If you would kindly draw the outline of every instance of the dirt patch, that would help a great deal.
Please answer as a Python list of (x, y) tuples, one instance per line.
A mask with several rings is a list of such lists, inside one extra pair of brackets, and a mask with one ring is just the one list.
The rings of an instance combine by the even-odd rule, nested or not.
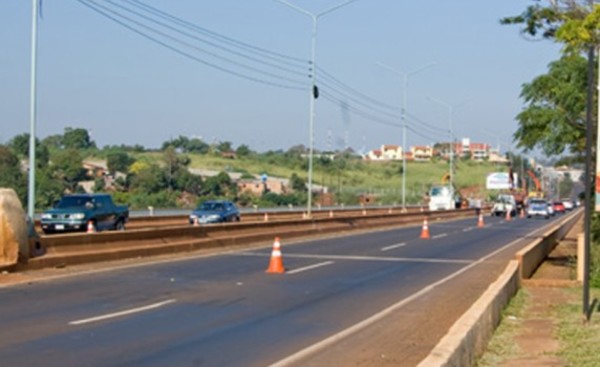
[(569, 289), (580, 284), (576, 280), (576, 266), (577, 244), (576, 237), (582, 230), (580, 221), (557, 246), (535, 273), (532, 278), (522, 281), (522, 290), (526, 295), (523, 308), (518, 317), (506, 315), (502, 323), (510, 323), (513, 328), (513, 336), (512, 341), (515, 345), (516, 353), (506, 356), (500, 356), (500, 363), (490, 363), (484, 362), (495, 359), (485, 355), (479, 366), (486, 366), (516, 367), (527, 366), (538, 367), (566, 366), (565, 362), (559, 355), (562, 346), (557, 333), (559, 319), (557, 313), (557, 306), (568, 303), (574, 295)]

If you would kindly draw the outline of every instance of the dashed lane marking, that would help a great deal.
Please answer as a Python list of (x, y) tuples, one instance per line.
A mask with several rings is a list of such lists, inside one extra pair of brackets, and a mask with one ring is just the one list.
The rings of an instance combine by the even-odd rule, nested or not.
[(447, 233), (443, 233), (443, 234), (436, 235), (432, 237), (432, 239), (436, 239), (443, 238), (449, 235)]
[(177, 301), (174, 299), (170, 299), (165, 301), (141, 307), (131, 309), (113, 313), (98, 316), (80, 320), (72, 321), (67, 324), (71, 325), (78, 325), (90, 323), (123, 316), (131, 314), (138, 313), (161, 307)]
[[(424, 258), (387, 257), (379, 256), (358, 256), (336, 255), (328, 255), (324, 254), (320, 255), (306, 254), (286, 254), (285, 258), (302, 258), (317, 259), (340, 260), (370, 261), (397, 262), (406, 262), (429, 263), (438, 263), (461, 264), (470, 264), (475, 260), (457, 259), (446, 259)], [(270, 255), (264, 253), (242, 252), (243, 253), (231, 254), (231, 256), (237, 255), (266, 257)]]
[(296, 274), (305, 271), (310, 270), (321, 267), (333, 264), (335, 263), (332, 261), (327, 261), (325, 262), (319, 263), (304, 267), (296, 269), (289, 271), (287, 271), (287, 274)]
[(398, 244), (397, 244), (381, 248), (381, 251), (387, 251), (398, 248), (402, 247), (406, 245), (406, 243), (400, 243)]

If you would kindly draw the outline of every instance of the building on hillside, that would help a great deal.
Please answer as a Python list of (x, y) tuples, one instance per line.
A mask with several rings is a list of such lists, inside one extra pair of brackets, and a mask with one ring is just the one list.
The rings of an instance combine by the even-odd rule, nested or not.
[(108, 174), (107, 162), (103, 160), (83, 160), (82, 165), (85, 170), (88, 177), (93, 177), (97, 178), (102, 177)]
[(432, 159), (433, 155), (433, 148), (429, 146), (412, 146), (411, 149), (410, 153), (414, 161), (429, 161)]
[(262, 195), (265, 192), (269, 192), (281, 195), (289, 192), (289, 180), (285, 179), (268, 179), (264, 181), (260, 179), (242, 179), (237, 182), (238, 192), (241, 193), (247, 193), (258, 196)]
[(382, 161), (399, 160), (403, 160), (403, 152), (401, 146), (393, 145), (382, 145), (380, 149), (370, 150), (365, 157), (366, 160)]

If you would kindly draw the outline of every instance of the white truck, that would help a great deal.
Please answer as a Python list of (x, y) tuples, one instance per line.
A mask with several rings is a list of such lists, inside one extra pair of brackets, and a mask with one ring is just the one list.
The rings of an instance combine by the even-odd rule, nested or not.
[(451, 210), (456, 208), (456, 197), (454, 188), (450, 185), (435, 185), (430, 188), (428, 195), (429, 197), (429, 211), (442, 210)]
[(517, 212), (517, 208), (516, 201), (513, 195), (507, 194), (499, 194), (491, 210), (491, 215), (496, 216), (506, 216), (508, 212), (511, 217), (516, 216)]

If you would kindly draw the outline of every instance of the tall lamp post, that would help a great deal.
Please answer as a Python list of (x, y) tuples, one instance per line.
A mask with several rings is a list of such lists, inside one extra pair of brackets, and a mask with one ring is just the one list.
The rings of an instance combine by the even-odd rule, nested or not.
[(408, 80), (410, 77), (435, 65), (435, 62), (428, 64), (408, 73), (403, 72), (396, 69), (383, 63), (379, 62), (377, 64), (403, 77), (403, 102), (401, 114), (402, 126), (403, 133), (402, 142), (402, 190), (401, 194), (402, 198), (402, 211), (406, 211), (406, 155), (405, 153), (406, 149), (407, 125), (406, 112), (407, 108)]
[(36, 135), (35, 130), (36, 126), (37, 104), (36, 100), (37, 90), (36, 76), (37, 66), (37, 37), (38, 29), (37, 24), (39, 11), (38, 6), (38, 0), (32, 0), (32, 20), (31, 43), (30, 98), (30, 119), (29, 154), (28, 197), (28, 215), (31, 221), (34, 222), (35, 202), (35, 172), (36, 166), (35, 159), (36, 149), (35, 145)]
[(315, 14), (304, 9), (285, 0), (276, 0), (276, 1), (293, 9), (305, 15), (309, 16), (312, 20), (311, 47), (311, 57), (310, 64), (312, 69), (311, 76), (311, 84), (309, 92), (310, 109), (309, 114), (309, 156), (308, 179), (307, 215), (310, 219), (312, 210), (312, 192), (313, 170), (313, 160), (314, 142), (313, 131), (315, 115), (315, 101), (318, 96), (318, 89), (316, 85), (316, 51), (317, 29), (318, 19), (323, 16), (332, 12), (340, 8), (358, 0), (348, 0), (337, 5)]
[(450, 140), (449, 145), (450, 143), (449, 156), (449, 174), (450, 184), (452, 187), (454, 182), (453, 163), (454, 148), (453, 127), (453, 121), (452, 123), (454, 111), (457, 107), (464, 105), (467, 102), (465, 101), (458, 104), (452, 105), (440, 100), (428, 96), (428, 99), (445, 107), (449, 109), (449, 132)]

